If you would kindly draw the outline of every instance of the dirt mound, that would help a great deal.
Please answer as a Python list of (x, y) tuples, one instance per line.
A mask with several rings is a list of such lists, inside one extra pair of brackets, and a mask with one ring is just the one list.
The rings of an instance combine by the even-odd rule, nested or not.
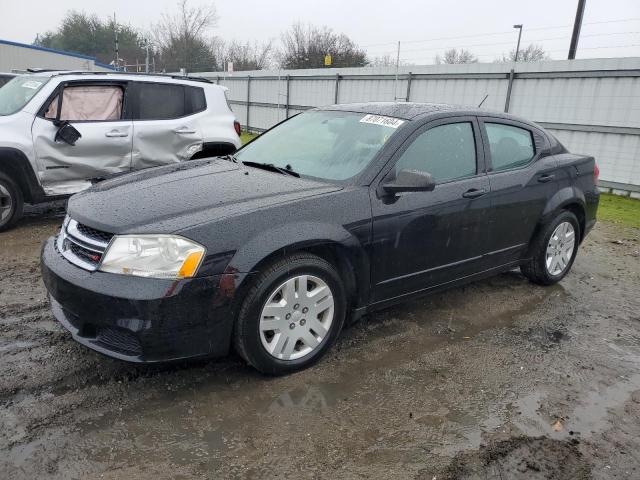
[(491, 443), (482, 447), (476, 452), (462, 454), (456, 457), (447, 470), (445, 478), (449, 480), (500, 480), (505, 479), (516, 480), (520, 479), (535, 480), (540, 479), (569, 480), (591, 479), (591, 467), (576, 446), (580, 443), (576, 440), (568, 441), (555, 440), (543, 437), (516, 437), (507, 440)]

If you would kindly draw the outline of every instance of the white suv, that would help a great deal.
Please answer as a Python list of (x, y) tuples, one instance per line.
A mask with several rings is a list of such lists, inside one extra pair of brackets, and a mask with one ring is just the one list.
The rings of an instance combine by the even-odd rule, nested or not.
[(0, 231), (9, 228), (22, 214), (23, 203), (38, 203), (64, 197), (88, 188), (91, 184), (111, 175), (193, 159), (233, 153), (240, 145), (240, 126), (226, 99), (225, 88), (200, 78), (120, 73), (56, 72), (19, 75), (0, 89)]

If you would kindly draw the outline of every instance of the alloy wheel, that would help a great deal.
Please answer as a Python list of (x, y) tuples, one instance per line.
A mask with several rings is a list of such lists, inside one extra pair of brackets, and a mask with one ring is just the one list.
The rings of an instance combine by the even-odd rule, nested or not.
[(562, 274), (566, 269), (570, 262), (574, 252), (575, 244), (575, 230), (573, 225), (569, 222), (561, 222), (555, 229), (549, 240), (546, 252), (546, 267), (549, 274), (555, 276)]
[(6, 186), (0, 183), (0, 223), (4, 222), (11, 216), (13, 209), (13, 198), (10, 192)]
[(271, 292), (260, 314), (259, 330), (261, 342), (266, 351), (272, 356), (281, 360), (294, 360), (302, 358), (308, 355), (320, 346), (329, 333), (334, 317), (334, 299), (330, 287), (320, 278), (310, 275), (298, 275), (287, 280)]

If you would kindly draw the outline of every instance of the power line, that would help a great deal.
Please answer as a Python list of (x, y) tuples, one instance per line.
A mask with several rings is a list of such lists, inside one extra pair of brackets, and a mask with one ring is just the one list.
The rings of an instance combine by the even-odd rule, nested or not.
[[(419, 52), (426, 51), (447, 50), (455, 48), (462, 48), (485, 47), (489, 46), (512, 45), (514, 41), (509, 41), (507, 42), (481, 43), (472, 44), (431, 47), (425, 48), (403, 49), (403, 53), (410, 52)], [(640, 34), (638, 31), (631, 31), (627, 32), (603, 33), (582, 35), (582, 38), (589, 37), (594, 37), (614, 35), (633, 34)], [(569, 38), (566, 36), (554, 37), (540, 38), (527, 40), (528, 43), (544, 42), (562, 40), (566, 40)]]
[[(624, 45), (601, 46), (591, 47), (581, 47), (580, 50), (608, 49), (615, 48), (627, 48), (640, 47), (640, 44), (628, 44)], [(428, 61), (423, 57), (417, 58), (413, 58), (401, 57), (401, 61), (404, 60), (409, 60), (417, 62)], [(480, 54), (474, 55), (477, 57), (491, 57), (495, 58), (502, 53), (498, 53), (496, 54)], [(565, 52), (566, 49), (547, 50), (546, 53), (550, 53)], [(429, 58), (428, 60), (433, 60), (433, 58)]]
[[(452, 40), (466, 38), (475, 38), (479, 37), (500, 35), (513, 34), (512, 29), (511, 31), (493, 32), (481, 33), (470, 35), (443, 37), (436, 37), (427, 39), (415, 40), (401, 40), (402, 43), (422, 43), (443, 40)], [(600, 21), (596, 22), (586, 22), (582, 25), (590, 25), (614, 23), (640, 21), (640, 17), (634, 18)], [(527, 27), (525, 31), (533, 31), (548, 30), (572, 27), (572, 23), (568, 25), (551, 26), (541, 27)], [(394, 45), (398, 42), (386, 42), (382, 43), (365, 45), (361, 45), (361, 48), (365, 48), (379, 46)]]

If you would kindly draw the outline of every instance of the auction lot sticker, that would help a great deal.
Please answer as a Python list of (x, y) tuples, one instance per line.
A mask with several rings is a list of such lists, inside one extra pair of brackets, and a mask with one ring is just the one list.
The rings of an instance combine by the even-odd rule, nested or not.
[(379, 125), (388, 127), (396, 129), (404, 123), (404, 120), (396, 118), (384, 116), (368, 114), (359, 121), (362, 123), (366, 123)]
[(25, 82), (21, 85), (23, 88), (34, 89), (38, 89), (42, 84), (42, 82), (34, 81), (28, 81), (26, 82)]

